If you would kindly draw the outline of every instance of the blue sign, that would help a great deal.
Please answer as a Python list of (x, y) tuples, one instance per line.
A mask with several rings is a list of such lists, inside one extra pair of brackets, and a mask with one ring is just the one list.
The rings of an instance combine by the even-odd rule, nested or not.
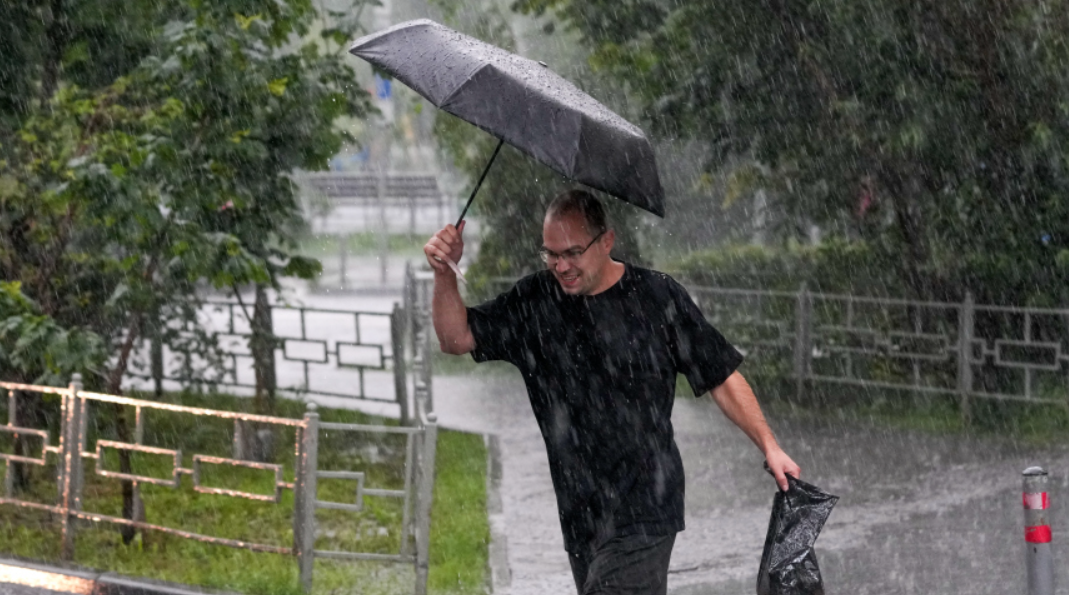
[(382, 78), (377, 72), (374, 76), (375, 86), (375, 94), (377, 98), (383, 100), (391, 98), (391, 80)]

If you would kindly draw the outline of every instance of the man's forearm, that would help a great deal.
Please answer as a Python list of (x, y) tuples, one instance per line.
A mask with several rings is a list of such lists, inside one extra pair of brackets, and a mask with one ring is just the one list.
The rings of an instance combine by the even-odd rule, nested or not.
[(745, 378), (739, 373), (735, 372), (721, 385), (711, 392), (711, 396), (726, 416), (748, 436), (762, 452), (767, 455), (770, 449), (779, 449), (778, 444), (761, 410), (755, 395)]
[(432, 320), (442, 351), (451, 354), (462, 354), (470, 352), (474, 347), (474, 343), (467, 320), (467, 311), (459, 292), (456, 276), (449, 272), (442, 273), (436, 272), (434, 278), (434, 287), (432, 299)]

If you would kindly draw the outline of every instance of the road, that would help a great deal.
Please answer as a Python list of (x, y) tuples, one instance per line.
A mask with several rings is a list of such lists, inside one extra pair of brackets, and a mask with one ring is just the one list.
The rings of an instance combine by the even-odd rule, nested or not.
[[(818, 542), (818, 554), (828, 594), (918, 595), (947, 594), (997, 595), (1026, 591), (1020, 483), (1020, 471), (1037, 463), (1051, 469), (1056, 561), (1059, 557), (1058, 537), (1067, 534), (1067, 508), (1056, 504), (1069, 495), (1069, 447), (1037, 448), (1003, 440), (940, 436), (911, 431), (887, 429), (858, 422), (803, 421), (792, 416), (769, 416), (782, 445), (803, 468), (805, 478), (841, 498)], [(761, 468), (761, 455), (708, 399), (679, 398), (672, 417), (687, 476), (687, 529), (678, 537), (670, 569), (670, 593), (678, 595), (732, 595), (752, 593), (775, 486)], [(503, 511), (496, 522), (506, 541), (510, 583), (501, 591), (516, 595), (574, 592), (561, 540), (544, 447), (517, 373), (496, 369), (490, 373), (435, 378), (435, 404), (444, 426), (498, 435), (503, 469), (500, 488)], [(1069, 593), (1069, 574), (1064, 566), (1057, 570), (1058, 593)]]

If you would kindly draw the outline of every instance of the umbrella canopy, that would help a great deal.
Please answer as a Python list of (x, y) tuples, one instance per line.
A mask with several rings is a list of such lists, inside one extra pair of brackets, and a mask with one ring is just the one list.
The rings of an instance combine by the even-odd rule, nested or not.
[(471, 123), (519, 149), (568, 178), (610, 194), (662, 217), (664, 213), (664, 195), (656, 168), (654, 152), (642, 130), (634, 126), (555, 73), (543, 63), (521, 57), (426, 19), (406, 22), (356, 40), (349, 51), (389, 73), (441, 109)]

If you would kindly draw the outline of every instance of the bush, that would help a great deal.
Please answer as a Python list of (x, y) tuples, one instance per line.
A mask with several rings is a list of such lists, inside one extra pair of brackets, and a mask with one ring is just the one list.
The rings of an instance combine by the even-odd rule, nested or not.
[(712, 250), (693, 253), (667, 266), (685, 284), (736, 288), (790, 291), (798, 290), (803, 283), (813, 292), (848, 293), (877, 296), (897, 294), (895, 272), (886, 258), (864, 242), (850, 242), (834, 239), (814, 245), (791, 244), (785, 247), (776, 247), (753, 245), (736, 245)]

